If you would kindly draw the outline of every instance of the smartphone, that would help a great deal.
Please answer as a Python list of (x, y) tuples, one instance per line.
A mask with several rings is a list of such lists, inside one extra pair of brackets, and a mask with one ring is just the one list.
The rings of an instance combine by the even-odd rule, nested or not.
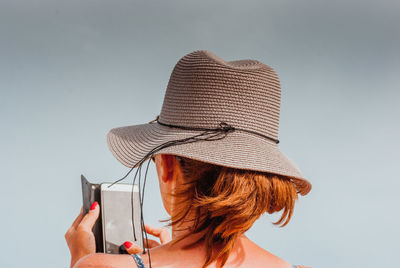
[(126, 241), (133, 241), (143, 248), (143, 235), (141, 223), (141, 209), (139, 195), (139, 190), (137, 185), (117, 183), (110, 187), (111, 183), (92, 184), (81, 174), (82, 191), (84, 214), (88, 212), (92, 203), (97, 200), (101, 208), (99, 217), (92, 230), (94, 234), (96, 242), (96, 252), (118, 254), (127, 253), (122, 245)]

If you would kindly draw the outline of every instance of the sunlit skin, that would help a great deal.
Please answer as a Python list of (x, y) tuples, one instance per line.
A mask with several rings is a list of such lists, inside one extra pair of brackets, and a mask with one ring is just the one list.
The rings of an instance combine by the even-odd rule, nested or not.
[[(126, 254), (113, 254), (95, 253), (95, 242), (93, 234), (91, 230), (94, 223), (98, 217), (100, 210), (98, 205), (83, 217), (82, 210), (70, 228), (66, 233), (65, 237), (71, 253), (71, 267), (77, 268), (100, 267), (121, 267), (132, 268), (137, 267), (132, 257)], [(185, 226), (172, 227), (172, 237), (167, 228), (157, 228), (146, 225), (146, 232), (156, 238), (159, 242), (155, 240), (149, 240), (150, 255), (152, 267), (183, 267), (188, 268), (201, 267), (204, 262), (206, 252), (202, 242), (190, 249), (183, 249), (183, 247), (193, 241), (197, 240), (202, 234), (193, 234), (173, 245), (171, 242), (189, 231), (182, 230)], [(235, 267), (261, 267), (292, 268), (291, 264), (258, 246), (243, 234), (236, 243), (224, 267), (228, 268)], [(164, 207), (170, 216), (179, 201), (170, 194), (174, 192), (175, 187), (184, 180), (179, 163), (174, 156), (165, 154), (158, 154), (154, 158), (158, 176), (160, 191)], [(125, 246), (131, 246), (126, 250), (131, 254), (142, 253), (142, 249), (136, 244), (128, 240)], [(149, 267), (149, 254), (141, 255), (146, 267)], [(213, 262), (208, 268), (219, 267), (217, 262)], [(298, 267), (305, 268), (305, 266)]]

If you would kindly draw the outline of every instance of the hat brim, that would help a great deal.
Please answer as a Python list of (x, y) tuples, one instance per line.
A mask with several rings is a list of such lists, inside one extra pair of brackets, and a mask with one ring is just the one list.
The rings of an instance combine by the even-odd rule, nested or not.
[[(175, 145), (159, 150), (154, 154), (172, 154), (210, 163), (228, 167), (266, 172), (297, 178), (307, 181), (304, 177), (299, 169), (294, 162), (281, 152), (277, 144), (271, 141), (250, 133), (239, 131), (229, 132), (225, 138), (219, 140), (209, 141), (197, 141), (192, 143)], [(111, 129), (107, 135), (107, 139), (108, 147), (119, 162), (126, 166), (131, 168), (136, 164), (151, 150), (155, 147), (169, 141), (186, 138), (201, 133), (201, 131), (185, 130), (165, 126), (155, 123), (142, 124)]]

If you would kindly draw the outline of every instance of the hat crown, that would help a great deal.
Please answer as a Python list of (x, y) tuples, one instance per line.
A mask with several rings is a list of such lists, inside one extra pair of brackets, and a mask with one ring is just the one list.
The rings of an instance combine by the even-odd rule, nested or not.
[(278, 140), (281, 90), (279, 79), (275, 71), (267, 65), (256, 60), (246, 60), (226, 61), (211, 52), (204, 50), (197, 50), (186, 55), (179, 60), (172, 71), (165, 95), (163, 104), (159, 118), (161, 122), (169, 124), (197, 128), (216, 128), (221, 121), (236, 127), (251, 130)]

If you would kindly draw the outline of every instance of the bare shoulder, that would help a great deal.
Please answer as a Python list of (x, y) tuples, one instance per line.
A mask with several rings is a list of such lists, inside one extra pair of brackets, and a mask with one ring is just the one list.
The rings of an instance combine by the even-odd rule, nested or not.
[[(292, 268), (291, 264), (285, 260), (269, 252), (245, 237), (242, 237), (235, 247), (228, 259), (224, 267), (229, 268), (234, 268), (263, 267), (286, 268)], [(204, 263), (205, 257), (204, 248), (198, 249), (175, 250), (167, 245), (163, 245), (150, 250), (150, 256), (147, 254), (141, 254), (144, 264), (149, 268), (149, 258), (151, 255), (151, 262), (153, 267), (183, 267), (187, 268), (192, 267), (200, 267)], [(207, 267), (213, 268), (217, 267), (216, 263), (214, 262)]]
[(134, 262), (131, 255), (123, 254), (111, 254), (97, 253), (93, 253), (95, 254), (90, 254), (82, 258), (75, 264), (73, 268), (103, 268), (107, 267), (111, 268), (115, 267), (122, 268), (132, 268), (137, 267)]

